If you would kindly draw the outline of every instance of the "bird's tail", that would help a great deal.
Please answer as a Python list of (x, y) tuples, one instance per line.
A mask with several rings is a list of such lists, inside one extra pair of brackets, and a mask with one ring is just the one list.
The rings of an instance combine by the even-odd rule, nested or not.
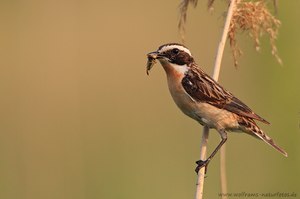
[(258, 127), (254, 121), (244, 120), (242, 122), (242, 130), (249, 134), (259, 138), (269, 145), (271, 146), (286, 157), (288, 156), (287, 152), (277, 145), (275, 143), (272, 138), (271, 138), (267, 135)]

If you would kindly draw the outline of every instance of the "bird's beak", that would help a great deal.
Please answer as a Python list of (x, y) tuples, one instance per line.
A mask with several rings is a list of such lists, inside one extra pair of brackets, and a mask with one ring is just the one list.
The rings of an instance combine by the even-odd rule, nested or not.
[(155, 52), (151, 52), (147, 54), (148, 60), (151, 59), (157, 59), (158, 55), (158, 53), (156, 50)]
[(148, 76), (149, 74), (149, 72), (153, 66), (156, 62), (156, 59), (160, 57), (158, 55), (160, 54), (156, 51), (154, 52), (148, 53), (147, 56), (148, 60), (147, 63), (146, 72)]

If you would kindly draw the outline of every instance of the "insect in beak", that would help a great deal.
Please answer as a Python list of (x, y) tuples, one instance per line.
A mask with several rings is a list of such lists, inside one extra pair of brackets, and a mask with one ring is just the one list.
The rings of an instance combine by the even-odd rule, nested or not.
[(149, 74), (149, 72), (156, 62), (157, 57), (158, 53), (156, 52), (150, 52), (152, 53), (148, 53), (147, 56), (148, 60), (147, 63), (146, 72), (148, 76)]

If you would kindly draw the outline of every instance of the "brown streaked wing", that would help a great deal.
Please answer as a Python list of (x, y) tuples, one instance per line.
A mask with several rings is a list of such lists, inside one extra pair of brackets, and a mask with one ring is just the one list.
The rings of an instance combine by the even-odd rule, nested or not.
[(253, 112), (250, 108), (237, 98), (227, 91), (220, 85), (203, 71), (195, 66), (191, 66), (191, 71), (190, 69), (182, 80), (182, 85), (186, 92), (195, 100), (201, 102), (205, 102), (217, 107), (221, 109), (224, 109), (243, 117), (252, 118), (258, 120), (267, 124), (271, 124), (270, 123), (258, 115)]

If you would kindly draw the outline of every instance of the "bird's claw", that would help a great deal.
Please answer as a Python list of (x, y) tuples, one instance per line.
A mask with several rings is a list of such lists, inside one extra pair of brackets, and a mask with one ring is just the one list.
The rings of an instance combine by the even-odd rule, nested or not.
[(196, 166), (195, 171), (198, 175), (199, 170), (203, 167), (205, 167), (205, 175), (207, 172), (207, 168), (209, 161), (207, 160), (198, 160), (197, 162), (196, 160), (197, 168)]

